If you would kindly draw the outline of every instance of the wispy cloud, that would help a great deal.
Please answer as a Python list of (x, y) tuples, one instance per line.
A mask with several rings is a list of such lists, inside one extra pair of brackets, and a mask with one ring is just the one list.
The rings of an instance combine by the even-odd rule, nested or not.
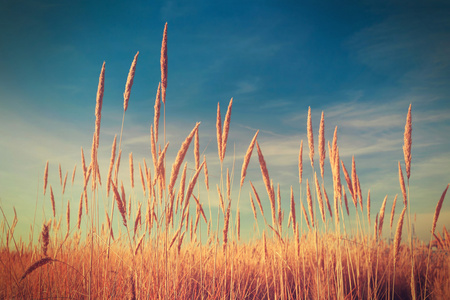
[(431, 6), (413, 10), (404, 9), (401, 13), (393, 13), (385, 19), (371, 26), (364, 28), (347, 41), (346, 45), (355, 55), (358, 61), (366, 65), (375, 71), (385, 73), (389, 72), (404, 83), (432, 84), (441, 86), (447, 82), (450, 65), (449, 55), (446, 49), (450, 49), (450, 22), (445, 15), (449, 12), (444, 9), (440, 10)]

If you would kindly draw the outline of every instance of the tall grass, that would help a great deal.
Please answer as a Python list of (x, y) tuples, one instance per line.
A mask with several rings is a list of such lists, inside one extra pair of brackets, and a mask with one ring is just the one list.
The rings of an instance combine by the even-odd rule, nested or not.
[[(161, 78), (156, 95), (153, 121), (149, 131), (152, 164), (149, 168), (145, 159), (138, 163), (143, 194), (135, 192), (133, 154), (129, 153), (130, 189), (125, 188), (119, 174), (123, 128), (139, 52), (134, 57), (125, 87), (123, 117), (118, 149), (116, 149), (117, 135), (113, 139), (110, 164), (101, 170), (97, 160), (106, 63), (101, 68), (97, 95), (96, 116), (90, 164), (86, 164), (84, 153), (81, 148), (82, 183), (76, 224), (72, 224), (69, 200), (66, 211), (66, 230), (60, 228), (64, 211), (56, 212), (53, 188), (48, 182), (49, 162), (45, 163), (43, 195), (50, 199), (51, 213), (44, 221), (38, 243), (33, 243), (32, 226), (29, 244), (15, 238), (14, 229), (18, 221), (16, 213), (11, 225), (3, 210), (0, 252), (0, 299), (18, 298), (37, 299), (49, 298), (94, 299), (101, 298), (164, 299), (444, 299), (450, 289), (449, 241), (435, 234), (437, 220), (448, 185), (437, 204), (428, 248), (412, 235), (409, 184), (411, 173), (411, 105), (408, 110), (403, 148), (407, 178), (406, 186), (400, 161), (399, 180), (403, 198), (402, 212), (397, 220), (394, 243), (390, 243), (381, 234), (389, 196), (385, 197), (378, 214), (371, 221), (371, 203), (369, 190), (364, 213), (362, 192), (353, 156), (350, 174), (340, 158), (336, 126), (332, 143), (328, 142), (328, 158), (330, 163), (333, 192), (331, 205), (325, 186), (325, 118), (322, 112), (318, 137), (319, 167), (314, 165), (314, 140), (310, 107), (306, 122), (310, 162), (313, 176), (303, 181), (303, 141), (300, 141), (298, 169), (300, 197), (296, 199), (290, 186), (290, 209), (286, 227), (292, 227), (292, 233), (286, 229), (285, 213), (281, 206), (280, 187), (270, 176), (262, 148), (257, 139), (259, 131), (255, 132), (243, 157), (236, 210), (232, 210), (234, 166), (224, 174), (224, 163), (231, 120), (233, 97), (229, 103), (223, 126), (219, 102), (216, 115), (217, 157), (207, 157), (220, 163), (220, 176), (216, 183), (217, 195), (209, 193), (209, 179), (206, 155), (200, 163), (199, 131), (200, 123), (196, 124), (182, 143), (170, 168), (166, 161), (167, 148), (175, 146), (166, 142), (165, 112), (167, 80), (167, 23), (164, 30), (161, 52)], [(244, 241), (240, 239), (241, 213), (241, 191), (247, 180), (251, 188), (249, 195), (257, 237)], [(259, 176), (248, 179), (247, 170), (255, 145), (262, 178), (267, 195), (256, 189), (251, 180), (260, 180)], [(164, 139), (158, 139), (161, 101), (164, 105)], [(268, 223), (262, 202), (270, 204), (272, 223)], [(408, 230), (408, 243), (402, 243), (402, 233), (405, 217)], [(213, 216), (210, 197), (218, 199), (217, 215)], [(67, 174), (63, 178), (59, 167), (60, 185), (64, 196)], [(396, 195), (391, 208), (390, 232), (393, 228)], [(186, 156), (192, 147), (195, 163), (186, 161)], [(354, 214), (349, 212), (347, 194), (355, 206)], [(107, 173), (106, 183), (101, 181), (102, 171)], [(72, 174), (72, 186), (75, 180), (76, 164)], [(203, 172), (205, 178), (203, 187), (199, 178)], [(437, 249), (431, 249), (435, 236)], [(254, 198), (261, 212), (258, 216)], [(316, 208), (317, 204), (321, 215), (318, 219)], [(449, 235), (444, 227), (444, 238)], [(48, 184), (51, 195), (46, 194)], [(261, 218), (265, 223), (259, 227)], [(186, 170), (193, 170), (189, 176)]]

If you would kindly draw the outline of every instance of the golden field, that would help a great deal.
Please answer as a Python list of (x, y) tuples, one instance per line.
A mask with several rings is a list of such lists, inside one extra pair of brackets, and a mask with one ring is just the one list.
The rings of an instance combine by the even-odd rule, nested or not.
[[(392, 174), (393, 180), (398, 180), (402, 193), (392, 201), (386, 197), (380, 207), (371, 207), (370, 194), (363, 198), (354, 157), (351, 166), (345, 166), (340, 157), (336, 130), (332, 141), (325, 145), (323, 112), (319, 132), (313, 133), (310, 108), (307, 121), (307, 141), (299, 141), (298, 186), (290, 186), (289, 212), (282, 209), (279, 185), (270, 177), (263, 151), (257, 141), (258, 131), (249, 140), (249, 145), (238, 171), (224, 167), (233, 102), (231, 98), (223, 120), (219, 103), (216, 117), (217, 157), (207, 157), (200, 154), (198, 122), (181, 145), (170, 145), (166, 140), (165, 110), (167, 81), (167, 24), (165, 26), (161, 50), (161, 80), (155, 100), (154, 117), (150, 131), (151, 157), (136, 164), (131, 153), (122, 155), (122, 133), (114, 138), (109, 166), (99, 167), (98, 154), (104, 84), (105, 63), (100, 73), (95, 114), (96, 118), (90, 160), (82, 148), (81, 168), (63, 176), (59, 165), (59, 182), (63, 196), (67, 186), (78, 180), (83, 187), (82, 192), (71, 197), (78, 200), (76, 212), (70, 210), (70, 203), (64, 204), (65, 213), (57, 214), (54, 193), (48, 178), (48, 160), (44, 170), (42, 192), (50, 214), (40, 228), (39, 237), (33, 236), (34, 228), (30, 229), (29, 243), (14, 237), (14, 229), (18, 221), (17, 214), (9, 222), (3, 210), (0, 253), (0, 298), (49, 299), (281, 299), (445, 299), (450, 292), (450, 240), (445, 227), (440, 233), (436, 225), (448, 186), (444, 186), (441, 198), (436, 200), (436, 208), (433, 222), (430, 226), (430, 243), (426, 244), (415, 237), (412, 230), (414, 221), (409, 200), (409, 179), (411, 175), (411, 106), (405, 110), (404, 161), (398, 163), (399, 174)], [(245, 240), (240, 237), (240, 201), (250, 201), (258, 238)], [(258, 161), (260, 168), (265, 190), (257, 190), (246, 174), (250, 159)], [(123, 129), (138, 56), (138, 52), (133, 60), (125, 87), (122, 125)], [(220, 161), (220, 177), (210, 182), (207, 163), (211, 160)], [(326, 191), (324, 185), (324, 168), (333, 184), (333, 191)], [(169, 147), (179, 149), (173, 162), (165, 158)], [(130, 168), (129, 178), (120, 178), (119, 168)], [(304, 179), (303, 169), (311, 167), (313, 176)], [(390, 240), (381, 234), (383, 227), (389, 226)], [(186, 155), (193, 150), (194, 163), (187, 162)], [(240, 193), (244, 186), (250, 187), (250, 196)], [(219, 206), (211, 206), (211, 198), (218, 199)], [(240, 190), (237, 198), (232, 196), (232, 188)], [(293, 190), (300, 191), (300, 199), (294, 199)], [(123, 181), (130, 182), (131, 189), (125, 189)], [(395, 211), (402, 213), (394, 221)], [(271, 211), (263, 209), (267, 202)]]

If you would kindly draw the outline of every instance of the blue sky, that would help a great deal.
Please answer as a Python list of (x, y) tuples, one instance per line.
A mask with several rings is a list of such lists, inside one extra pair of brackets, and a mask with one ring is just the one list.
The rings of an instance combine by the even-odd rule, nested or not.
[[(106, 74), (99, 156), (101, 169), (107, 169), (113, 137), (120, 132), (125, 81), (134, 55), (140, 51), (129, 107), (126, 114), (123, 143), (123, 181), (128, 182), (128, 153), (133, 152), (136, 164), (144, 158), (151, 162), (149, 147), (149, 128), (153, 118), (154, 99), (160, 78), (159, 59), (164, 24), (168, 21), (168, 54), (169, 68), (166, 110), (169, 167), (181, 143), (196, 122), (200, 121), (201, 147), (205, 152), (214, 184), (219, 177), (215, 130), (216, 106), (220, 102), (223, 115), (230, 99), (234, 97), (229, 143), (225, 167), (232, 168), (234, 151), (238, 170), (247, 146), (256, 130), (261, 130), (258, 139), (275, 183), (280, 182), (286, 218), (289, 210), (289, 186), (293, 184), (298, 208), (299, 192), (296, 166), (300, 140), (304, 140), (304, 165), (309, 165), (306, 132), (307, 106), (312, 108), (313, 127), (317, 136), (321, 111), (325, 113), (326, 140), (330, 140), (337, 125), (341, 158), (349, 168), (354, 154), (364, 194), (371, 190), (373, 220), (387, 193), (389, 209), (395, 194), (401, 194), (398, 182), (398, 161), (403, 162), (403, 133), (408, 105), (412, 103), (413, 132), (411, 190), (412, 213), (417, 213), (417, 231), (420, 238), (428, 239), (435, 206), (450, 179), (450, 143), (448, 137), (450, 121), (450, 5), (445, 1), (343, 1), (136, 1), (132, 3), (116, 1), (1, 1), (0, 6), (0, 197), (2, 207), (11, 223), (14, 205), (19, 215), (18, 233), (26, 239), (36, 206), (38, 225), (42, 220), (42, 206), (48, 216), (51, 210), (48, 197), (42, 197), (42, 178), (45, 162), (50, 160), (50, 181), (56, 194), (61, 192), (57, 176), (59, 163), (71, 174), (75, 163), (80, 176), (80, 146), (89, 153), (94, 127), (95, 97), (101, 65), (106, 61)], [(255, 153), (246, 176), (256, 184), (260, 194), (266, 196)], [(450, 201), (446, 199), (437, 229), (450, 228)], [(63, 205), (70, 199), (73, 213), (77, 209), (79, 194), (76, 185), (63, 196)], [(240, 203), (242, 214), (251, 219), (247, 181)], [(326, 171), (326, 184), (332, 186), (329, 166)], [(216, 193), (211, 193), (211, 204), (217, 205)], [(311, 178), (311, 170), (305, 167), (305, 178)], [(245, 223), (249, 235), (252, 222)], [(237, 183), (240, 172), (235, 171)]]

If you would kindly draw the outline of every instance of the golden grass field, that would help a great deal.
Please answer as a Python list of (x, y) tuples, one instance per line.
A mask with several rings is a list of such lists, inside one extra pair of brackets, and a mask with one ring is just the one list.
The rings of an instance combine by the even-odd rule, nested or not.
[[(112, 143), (110, 164), (101, 170), (97, 159), (104, 85), (104, 63), (100, 74), (95, 114), (96, 118), (90, 161), (82, 149), (81, 171), (74, 168), (72, 179), (82, 181), (83, 191), (72, 198), (79, 199), (77, 211), (71, 212), (69, 202), (65, 214), (56, 214), (54, 193), (48, 179), (48, 161), (44, 170), (43, 196), (52, 213), (40, 227), (39, 237), (34, 237), (32, 227), (29, 243), (14, 237), (14, 229), (18, 221), (17, 214), (10, 222), (3, 211), (0, 253), (0, 299), (7, 299), (256, 299), (446, 299), (450, 293), (450, 239), (445, 228), (440, 232), (435, 227), (448, 186), (443, 186), (442, 198), (436, 200), (435, 216), (430, 228), (430, 241), (429, 245), (413, 237), (412, 228), (413, 220), (409, 203), (409, 184), (411, 160), (411, 107), (405, 109), (404, 161), (398, 163), (399, 173), (391, 176), (399, 182), (402, 194), (392, 202), (386, 197), (381, 207), (370, 207), (370, 196), (363, 199), (354, 158), (350, 167), (340, 160), (336, 130), (333, 140), (325, 146), (323, 113), (316, 141), (313, 136), (310, 109), (308, 113), (307, 128), (309, 159), (303, 156), (303, 141), (299, 142), (298, 186), (291, 187), (290, 211), (281, 210), (280, 188), (270, 177), (261, 147), (257, 141), (258, 131), (252, 136), (239, 173), (225, 169), (223, 162), (226, 154), (233, 99), (229, 103), (223, 122), (219, 104), (217, 108), (217, 157), (200, 157), (198, 122), (181, 145), (173, 162), (165, 158), (168, 147), (179, 148), (166, 142), (165, 108), (167, 80), (167, 23), (161, 47), (161, 80), (155, 101), (154, 117), (150, 136), (152, 157), (135, 164), (132, 153), (123, 158), (121, 146), (122, 132)], [(240, 239), (240, 201), (250, 201), (259, 237), (244, 241)], [(245, 175), (251, 156), (259, 162), (265, 190), (257, 190)], [(123, 126), (138, 57), (137, 53), (131, 66), (124, 94)], [(220, 178), (215, 182), (209, 182), (207, 160), (220, 160)], [(329, 165), (333, 191), (324, 190), (324, 170)], [(239, 175), (239, 197), (232, 199), (233, 178)], [(187, 172), (186, 154), (193, 149), (195, 160), (189, 167), (195, 172)], [(128, 162), (131, 178), (119, 178), (119, 167), (125, 168)], [(64, 176), (59, 168), (59, 181), (64, 196), (68, 174)], [(392, 241), (381, 235), (383, 226), (389, 226)], [(303, 179), (303, 169), (311, 166), (313, 177)], [(243, 185), (250, 186), (250, 196), (240, 194)], [(211, 197), (219, 199), (219, 208), (210, 206)], [(124, 180), (131, 182), (131, 190), (126, 190), (123, 185)], [(300, 191), (300, 199), (294, 199), (293, 190)], [(269, 203), (271, 210), (263, 210), (263, 203)], [(394, 221), (395, 211), (402, 213)], [(357, 222), (345, 222), (350, 216)], [(160, 124), (161, 105), (164, 113)], [(142, 188), (142, 193), (131, 192)]]

